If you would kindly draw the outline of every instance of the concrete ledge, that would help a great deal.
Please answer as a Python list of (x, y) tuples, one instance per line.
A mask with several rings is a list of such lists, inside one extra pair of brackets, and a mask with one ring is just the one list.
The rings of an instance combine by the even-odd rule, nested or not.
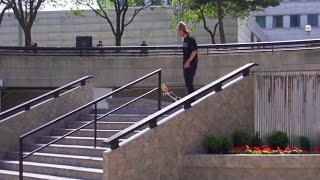
[(320, 179), (320, 155), (221, 155), (199, 154), (192, 155), (185, 155), (183, 159), (184, 167), (183, 179), (188, 180), (195, 179), (208, 180), (214, 178), (215, 180), (238, 179), (244, 179), (248, 180), (259, 179)]
[(253, 169), (260, 168), (291, 168), (289, 169), (298, 168), (320, 168), (320, 155), (315, 154), (313, 155), (253, 155), (249, 155), (245, 154), (237, 155), (222, 155), (200, 154), (194, 155), (186, 155), (184, 158), (184, 166), (191, 167), (199, 167), (222, 168), (249, 168)]

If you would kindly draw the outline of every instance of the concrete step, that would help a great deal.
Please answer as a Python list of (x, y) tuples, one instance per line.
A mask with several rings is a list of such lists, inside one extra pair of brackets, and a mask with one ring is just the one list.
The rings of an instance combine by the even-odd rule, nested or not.
[[(72, 134), (72, 136), (87, 137), (93, 137), (94, 135), (94, 129), (82, 129)], [(97, 130), (97, 137), (102, 138), (106, 138), (110, 137), (115, 134), (121, 131), (119, 130)], [(54, 136), (61, 136), (66, 134), (75, 130), (76, 129), (57, 129), (52, 132), (53, 137)], [(137, 133), (141, 131), (139, 131), (134, 132)], [(129, 137), (124, 137), (127, 138)]]
[[(149, 107), (157, 108), (158, 106), (158, 102), (157, 100), (145, 99), (141, 99), (137, 101), (128, 106), (128, 108), (151, 108)], [(109, 98), (105, 100), (109, 103), (108, 104), (109, 108), (116, 108), (136, 98), (134, 97), (120, 97), (116, 98)], [(162, 107), (164, 107), (170, 104), (170, 103), (161, 101)]]
[[(120, 110), (119, 110), (113, 114), (126, 114), (143, 115), (149, 115), (154, 113), (158, 111), (158, 109), (156, 108), (124, 108)], [(115, 108), (110, 108), (108, 109), (98, 109), (97, 112), (99, 114), (105, 114), (109, 112)], [(92, 112), (93, 114), (93, 109)]]
[[(53, 144), (51, 145), (40, 151), (40, 152), (45, 153), (61, 154), (72, 155), (86, 156), (99, 157), (103, 157), (103, 152), (109, 149), (102, 146), (94, 148), (91, 144), (89, 146), (79, 145), (71, 145), (57, 144)], [(45, 144), (29, 144), (25, 146), (26, 151), (30, 151), (38, 148), (43, 146)]]
[[(85, 156), (73, 155), (59, 154), (45, 153), (35, 153), (27, 158), (26, 160), (32, 162), (46, 163), (50, 164), (50, 163), (63, 165), (67, 165), (81, 167), (93, 168), (102, 169), (102, 166), (103, 158), (101, 157)], [(9, 154), (8, 159), (13, 160), (18, 160), (19, 154), (18, 152), (14, 152)], [(27, 155), (27, 152), (23, 153)]]
[[(55, 164), (40, 163), (34, 162), (24, 161), (24, 172), (30, 173), (51, 175), (54, 176), (58, 176), (71, 178), (97, 180), (101, 180), (103, 175), (103, 169), (87, 168), (80, 167)], [(13, 171), (17, 171), (19, 167), (19, 161), (9, 160), (2, 160), (1, 159), (0, 164), (1, 169)]]
[[(79, 179), (63, 177), (54, 176), (42, 174), (28, 173), (25, 172), (23, 175), (24, 175), (24, 180), (82, 180), (80, 179)], [(19, 178), (19, 172), (17, 171), (1, 170), (0, 168), (0, 174), (1, 180), (18, 180)]]
[[(102, 130), (122, 130), (134, 124), (136, 122), (97, 122), (97, 129)], [(71, 121), (67, 123), (67, 127), (68, 129), (72, 129), (77, 128), (90, 122), (88, 121)], [(94, 128), (94, 124), (92, 124), (88, 126), (87, 125), (86, 129), (92, 129)]]
[[(147, 117), (147, 115), (131, 114), (118, 114), (114, 115), (110, 115), (99, 120), (99, 122), (137, 122)], [(88, 115), (84, 115), (79, 117), (79, 120), (82, 121), (89, 121), (94, 120), (94, 114), (90, 114)], [(103, 115), (104, 114), (97, 114), (97, 117), (99, 117)]]
[[(68, 145), (76, 145), (93, 146), (94, 144), (94, 138), (92, 137), (83, 137), (69, 136), (62, 139), (59, 141), (58, 142), (59, 144)], [(45, 143), (50, 142), (57, 139), (61, 137), (62, 136), (43, 136), (38, 138), (40, 143)], [(102, 142), (107, 138), (97, 138), (97, 146), (103, 147), (104, 146)], [(121, 140), (120, 138), (120, 141), (123, 141), (123, 139)]]

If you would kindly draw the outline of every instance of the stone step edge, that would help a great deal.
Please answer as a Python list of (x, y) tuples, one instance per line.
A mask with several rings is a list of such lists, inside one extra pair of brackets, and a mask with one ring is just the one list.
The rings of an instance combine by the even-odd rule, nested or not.
[[(102, 163), (103, 159), (102, 157), (81, 156), (77, 155), (58, 154), (52, 153), (34, 153), (32, 156), (46, 157), (59, 158), (75, 159), (78, 160), (86, 160), (101, 161)], [(19, 152), (10, 152), (10, 154), (19, 154)], [(25, 155), (31, 152), (24, 152)]]
[[(48, 148), (52, 147), (57, 148), (69, 148), (80, 149), (93, 150), (97, 150), (104, 151), (109, 150), (109, 148), (103, 147), (99, 147), (98, 145), (95, 149), (94, 146), (87, 146), (83, 145), (85, 146), (77, 145), (71, 145), (57, 144), (53, 144), (47, 147)], [(46, 145), (44, 144), (26, 144), (26, 146), (35, 146), (40, 147)]]
[[(49, 168), (65, 170), (69, 170), (85, 172), (92, 173), (103, 173), (103, 169), (88, 168), (73, 166), (65, 165), (55, 164), (41, 163), (35, 162), (25, 161), (23, 162), (24, 166), (31, 166), (36, 167)], [(11, 160), (0, 160), (0, 163), (4, 164), (8, 164), (19, 165), (19, 161)]]
[[(65, 177), (61, 177), (49, 175), (40, 174), (24, 172), (23, 175), (24, 177), (40, 179), (45, 180), (81, 180), (79, 179), (69, 178)], [(0, 168), (0, 175), (6, 175), (15, 176), (19, 176), (19, 172), (17, 171), (1, 170)]]

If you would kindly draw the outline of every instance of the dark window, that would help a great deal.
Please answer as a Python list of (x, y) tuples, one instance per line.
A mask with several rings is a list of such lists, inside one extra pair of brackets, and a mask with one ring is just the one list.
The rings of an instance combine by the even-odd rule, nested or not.
[(273, 28), (282, 28), (283, 26), (283, 16), (273, 16)]
[(256, 16), (256, 21), (258, 25), (262, 28), (266, 28), (266, 16)]
[(300, 23), (300, 15), (291, 15), (290, 18), (290, 27), (300, 27), (301, 26)]
[(318, 14), (312, 14), (308, 15), (308, 25), (314, 26), (318, 26)]
[(162, 0), (152, 0), (151, 3), (152, 1), (152, 5), (162, 5)]

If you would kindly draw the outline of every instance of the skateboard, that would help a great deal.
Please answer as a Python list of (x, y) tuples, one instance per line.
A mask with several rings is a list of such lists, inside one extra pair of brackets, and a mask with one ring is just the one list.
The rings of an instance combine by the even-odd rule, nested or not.
[(169, 96), (173, 101), (177, 101), (181, 99), (182, 98), (178, 96), (164, 84), (163, 85), (162, 83), (161, 88), (163, 92), (163, 96)]

